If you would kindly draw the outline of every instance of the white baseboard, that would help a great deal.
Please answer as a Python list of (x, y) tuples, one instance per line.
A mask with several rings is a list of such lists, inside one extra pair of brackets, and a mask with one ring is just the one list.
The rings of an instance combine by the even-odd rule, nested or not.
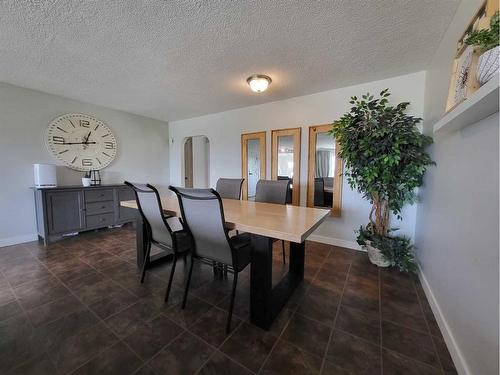
[(341, 247), (357, 250), (361, 251), (365, 251), (355, 242), (340, 239), (329, 237), (313, 234), (311, 234), (307, 239), (311, 241), (313, 241)]
[(34, 241), (38, 239), (38, 235), (36, 234), (27, 234), (29, 235), (24, 235), (6, 238), (0, 239), (0, 247), (3, 247), (27, 242)]
[(440, 308), (437, 300), (422, 270), (419, 265), (418, 273), (424, 291), (435, 317), (456, 368), (458, 374), (463, 375), (472, 375), (472, 374), (467, 366), (465, 359), (460, 350), (445, 317)]

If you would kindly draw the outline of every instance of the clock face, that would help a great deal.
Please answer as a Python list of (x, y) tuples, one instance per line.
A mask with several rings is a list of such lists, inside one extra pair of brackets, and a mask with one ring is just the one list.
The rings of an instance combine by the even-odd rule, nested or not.
[(67, 166), (73, 169), (81, 171), (99, 170), (109, 165), (115, 159), (117, 148), (117, 143), (115, 138), (109, 127), (105, 123), (94, 117), (89, 115), (74, 113), (70, 113), (55, 118), (49, 125), (46, 134), (46, 144), (47, 148), (52, 155)]

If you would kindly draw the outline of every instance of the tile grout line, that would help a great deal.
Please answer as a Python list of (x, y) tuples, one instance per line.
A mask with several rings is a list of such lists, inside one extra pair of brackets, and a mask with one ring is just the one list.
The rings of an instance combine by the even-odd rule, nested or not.
[[(234, 362), (246, 369), (246, 367), (242, 365), (238, 362), (233, 359), (222, 352), (219, 349), (239, 327), (241, 325), (244, 323), (244, 320), (239, 318), (240, 322), (235, 326), (233, 330), (223, 341), (218, 348), (205, 340), (200, 336), (191, 330), (191, 327), (195, 326), (198, 322), (202, 320), (207, 313), (213, 308), (215, 308), (221, 311), (226, 312), (226, 311), (210, 303), (211, 308), (204, 314), (198, 318), (192, 323), (188, 326), (184, 327), (177, 322), (173, 320), (162, 312), (160, 315), (163, 315), (174, 323), (179, 326), (183, 329), (175, 338), (161, 348), (158, 352), (154, 354), (152, 358), (144, 362), (142, 367), (146, 366), (164, 350), (168, 346), (173, 343), (176, 339), (184, 333), (188, 333), (194, 336), (198, 339), (202, 341), (207, 345), (214, 349), (213, 353), (209, 357), (201, 366), (197, 371), (201, 370), (205, 364), (209, 361), (216, 352), (219, 352), (223, 354)], [(169, 309), (179, 305), (177, 304), (169, 308)], [(203, 301), (208, 304), (209, 304), (207, 301)], [(250, 370), (252, 373), (254, 372)], [(196, 296), (193, 297), (197, 298)]]
[[(100, 323), (102, 323), (108, 328), (110, 332), (117, 340), (116, 342), (104, 348), (91, 358), (83, 363), (82, 365), (72, 370), (69, 374), (74, 373), (78, 369), (97, 357), (105, 351), (113, 346), (121, 340), (109, 327), (104, 320), (99, 317), (93, 310), (91, 310), (89, 306), (80, 298), (56, 275), (47, 267), (48, 271), (52, 274), (53, 277), (57, 279), (66, 290), (72, 295), (97, 319), (97, 322), (86, 329), (87, 330), (96, 326)], [(56, 363), (53, 363), (55, 368), (57, 369)], [(53, 362), (52, 358), (47, 354), (52, 362)], [(132, 351), (136, 356), (138, 355)], [(65, 315), (67, 316), (71, 314)]]
[[(179, 334), (175, 336), (172, 340), (160, 348), (157, 353), (156, 353), (149, 359), (145, 361), (139, 356), (131, 349), (132, 352), (137, 355), (140, 360), (141, 358), (141, 365), (131, 374), (135, 374), (143, 368), (150, 365), (148, 364), (162, 352), (165, 348), (171, 344), (176, 340), (184, 333), (187, 331), (184, 328)], [(130, 348), (123, 340), (119, 340), (122, 342)]]
[[(199, 299), (204, 302), (211, 306), (209, 309), (188, 326), (183, 326), (166, 315), (162, 312), (158, 315), (163, 315), (175, 324), (182, 328), (182, 330), (175, 338), (165, 345), (156, 353), (148, 360), (143, 362), (143, 364), (136, 372), (141, 368), (148, 366), (150, 362), (160, 354), (164, 349), (175, 341), (179, 337), (184, 333), (187, 332), (203, 342), (214, 349), (214, 351), (209, 357), (201, 366), (197, 371), (201, 370), (201, 369), (210, 359), (218, 351), (218, 347), (214, 346), (192, 331), (191, 327), (195, 326), (199, 322), (200, 322), (211, 309), (215, 308), (221, 311), (226, 312), (225, 310), (207, 301), (196, 296), (191, 294), (192, 297)], [(227, 339), (231, 336), (244, 321), (244, 320), (238, 317), (240, 322), (219, 346), (219, 347), (223, 345)], [(180, 302), (170, 307), (166, 310), (169, 310), (180, 305)], [(234, 362), (245, 368), (247, 367), (241, 365), (240, 363), (229, 357), (233, 362)], [(226, 356), (223, 352), (220, 352)]]
[[(438, 370), (442, 370), (443, 375), (446, 375), (441, 367), (440, 359), (438, 355), (436, 349), (436, 355), (440, 364), (440, 367), (436, 367), (420, 360), (409, 356), (403, 353), (401, 353), (393, 349), (384, 347), (382, 342), (382, 349), (392, 352), (398, 355), (413, 361), (432, 368)], [(380, 319), (384, 322), (387, 322), (402, 328), (404, 328), (420, 334), (427, 334), (424, 332), (407, 326), (400, 323), (385, 319)], [(430, 333), (430, 328), (428, 324), (424, 313), (424, 320), (428, 329)], [(421, 302), (417, 292), (417, 300), (420, 305), (422, 310)], [(433, 348), (434, 346), (434, 340), (431, 338), (435, 336), (430, 335), (431, 339), (433, 342)], [(416, 289), (414, 284), (411, 285)]]
[(435, 355), (436, 355), (442, 374), (445, 375), (445, 371), (440, 357), (437, 348), (435, 341), (431, 332), (429, 323), (428, 322), (426, 314), (424, 312), (422, 303), (420, 299), (420, 296), (418, 292), (414, 280), (413, 284), (413, 288), (417, 296), (417, 300), (419, 304), (421, 310), (426, 324), (429, 336), (431, 340)]
[(255, 374), (255, 372), (251, 370), (225, 353), (221, 350), (222, 346), (233, 336), (233, 334), (246, 322), (240, 319), (240, 321), (221, 343), (218, 347), (216, 347), (207, 342), (202, 338), (189, 330), (189, 332), (209, 345), (215, 348), (214, 352), (209, 356), (205, 362), (195, 371), (194, 375), (197, 375), (211, 359), (217, 352), (225, 356), (235, 363), (247, 370), (252, 374)]
[[(288, 327), (288, 326), (295, 315), (300, 305), (300, 301), (305, 297), (303, 296), (299, 301), (296, 306), (293, 310), (292, 314), (281, 331), (271, 349), (266, 356), (257, 373), (258, 374), (263, 370), (270, 357), (281, 338)], [(324, 258), (321, 264), (318, 268), (311, 280), (311, 283), (307, 286), (306, 293), (311, 286), (313, 280), (314, 281), (328, 257), (333, 250), (330, 244), (330, 249)], [(305, 261), (306, 263), (305, 257), (304, 253), (304, 267), (305, 269)], [(305, 254), (305, 246), (304, 248), (304, 252)], [(304, 280), (301, 281), (304, 282)]]
[[(144, 362), (138, 354), (112, 330), (107, 323), (92, 310), (88, 304), (87, 304), (67, 286), (65, 282), (60, 279), (55, 273), (44, 264), (33, 254), (35, 258), (42, 266), (46, 268), (49, 273), (75, 298), (97, 319), (96, 323), (86, 328), (88, 329), (92, 328), (96, 326), (100, 323), (102, 323), (108, 328), (110, 332), (117, 340), (116, 342), (108, 346), (107, 346), (79, 366), (71, 371), (69, 374), (73, 373), (97, 357), (105, 351), (114, 346), (120, 342), (127, 346), (127, 347), (143, 364)], [(44, 350), (57, 371), (57, 366), (53, 361), (51, 356), (46, 352), (45, 347)], [(54, 319), (52, 322), (56, 321), (72, 314), (65, 314), (62, 318)], [(112, 282), (118, 286), (123, 287), (110, 278), (107, 278)], [(89, 275), (83, 275), (83, 276), (72, 279), (77, 280), (81, 278), (87, 277)], [(102, 274), (99, 271), (90, 265), (87, 265), (100, 274)], [(134, 303), (121, 310), (122, 311), (136, 303)], [(31, 250), (27, 249), (31, 252), (32, 254)]]
[[(136, 373), (149, 364), (153, 358), (157, 357), (159, 353), (186, 332), (196, 337), (214, 350), (203, 364), (196, 370), (196, 374), (199, 374), (210, 360), (219, 353), (221, 356), (254, 374), (256, 373), (243, 365), (221, 350), (222, 346), (227, 342), (242, 325), (248, 323), (248, 320), (243, 319), (238, 323), (230, 334), (217, 346), (211, 344), (206, 341), (200, 336), (192, 331), (193, 327), (203, 319), (211, 309), (215, 309), (228, 313), (222, 307), (210, 302), (191, 293), (189, 295), (198, 299), (206, 303), (209, 307), (209, 309), (185, 328), (166, 314), (167, 309), (172, 309), (179, 304), (168, 307), (165, 312), (161, 312), (154, 316), (153, 319), (163, 316), (170, 321), (182, 328), (181, 332), (154, 354), (154, 356), (148, 360), (144, 360), (121, 338), (106, 324), (105, 320), (101, 318), (92, 310), (88, 304), (83, 302), (65, 283), (87, 277), (91, 274), (76, 277), (64, 283), (41, 259), (36, 256), (36, 249), (31, 249), (28, 247), (24, 247), (33, 256), (33, 260), (47, 270), (47, 276), (39, 280), (28, 281), (15, 287), (25, 286), (52, 277), (56, 280), (84, 307), (97, 319), (98, 322), (86, 328), (88, 330), (102, 322), (110, 331), (111, 335), (115, 337), (117, 341), (107, 346), (78, 367), (71, 370), (71, 374), (90, 362), (110, 348), (115, 346), (120, 343), (124, 344), (141, 362), (134, 371)], [(326, 255), (312, 276), (305, 290), (304, 295), (294, 307), (289, 309), (290, 316), (280, 331), (275, 342), (263, 362), (258, 371), (260, 373), (268, 362), (277, 345), (280, 340), (284, 341), (304, 352), (311, 353), (288, 341), (283, 336), (293, 318), (300, 315), (312, 321), (316, 321), (324, 326), (329, 326), (314, 319), (299, 313), (300, 303), (312, 286), (313, 281), (318, 280), (320, 272), (326, 263), (328, 258), (334, 251), (332, 248)], [(321, 362), (320, 373), (325, 372), (325, 364), (328, 363), (327, 356), (328, 350), (333, 340), (333, 334), (334, 330), (344, 331), (335, 327), (337, 323), (349, 277), (353, 271), (353, 260), (351, 260), (348, 267), (339, 301), (330, 333)], [(12, 293), (14, 299), (6, 303), (16, 302), (19, 306), (24, 318), (33, 331), (35, 328), (28, 316), (28, 311), (50, 304), (65, 298), (65, 296), (60, 297), (27, 310), (21, 305), (12, 285), (0, 270), (0, 273), (6, 282), (7, 286)], [(383, 270), (378, 269), (378, 278), (380, 342), (381, 370), (381, 374), (384, 374), (383, 363), (383, 351), (386, 349), (383, 347), (382, 322), (385, 321), (382, 317), (382, 276)], [(120, 282), (116, 281), (104, 273), (111, 268), (119, 265), (113, 265), (101, 270), (97, 270), (93, 266), (86, 263), (78, 257), (75, 257), (80, 261), (88, 266), (109, 281), (125, 290), (136, 297), (138, 295), (129, 291), (127, 287)], [(437, 344), (432, 334), (429, 322), (425, 313), (424, 317), (426, 324), (426, 329), (432, 341), (432, 345), (440, 367), (441, 373), (445, 373), (441, 359), (437, 351)], [(156, 293), (150, 292), (146, 296), (138, 297), (140, 299), (128, 305), (108, 317), (114, 316), (149, 297), (161, 298), (161, 293)], [(44, 348), (42, 352), (32, 358), (13, 366), (12, 370), (20, 367), (34, 360), (42, 355), (46, 355), (50, 362), (55, 365), (50, 355)], [(396, 351), (393, 352), (411, 360), (433, 368), (437, 368), (419, 360), (407, 356)], [(417, 291), (417, 299), (421, 310), (423, 313), (423, 300)], [(43, 325), (49, 324), (59, 319), (63, 319), (73, 313), (70, 313), (44, 323)], [(424, 333), (423, 331), (416, 330), (401, 324), (390, 322), (396, 325), (410, 329), (414, 331)], [(149, 275), (159, 280), (165, 281), (154, 274)], [(417, 284), (413, 281), (413, 289), (416, 291)], [(137, 319), (142, 322), (148, 322), (152, 320)], [(352, 336), (359, 337), (348, 332), (345, 332)], [(106, 250), (103, 250), (104, 253), (110, 253)]]
[[(97, 323), (88, 328), (88, 329), (92, 328), (96, 326), (100, 323), (104, 324), (109, 330), (110, 332), (117, 340), (116, 342), (104, 348), (95, 355), (70, 372), (69, 374), (76, 372), (80, 368), (84, 366), (96, 358), (101, 354), (110, 348), (120, 343), (124, 344), (138, 359), (142, 362), (140, 368), (144, 366), (145, 361), (122, 339), (116, 334), (106, 322), (105, 320), (100, 317), (78, 296), (56, 275), (47, 267), (46, 267), (49, 272), (81, 303), (93, 316), (97, 318)], [(87, 265), (98, 273), (105, 277), (106, 275), (102, 274), (101, 272), (90, 265)], [(118, 286), (123, 287), (122, 285), (107, 277), (110, 281)], [(121, 312), (140, 301), (136, 302), (131, 304), (119, 311)], [(84, 275), (72, 280), (77, 280), (81, 278), (87, 277), (89, 275)], [(160, 313), (158, 316), (162, 314)]]
[[(0, 275), (2, 275), (2, 277), (7, 283), (16, 303), (19, 305), (25, 318), (31, 329), (31, 333), (34, 334), (35, 332), (35, 328), (32, 323), (24, 307), (20, 302), (18, 297), (9, 281), (7, 279), (2, 271), (0, 271)], [(57, 367), (54, 362), (52, 358), (47, 351), (45, 347), (43, 347), (43, 354), (48, 358), (50, 362), (54, 367), (57, 371)], [(15, 366), (9, 371), (19, 368), (26, 363), (29, 363), (33, 358), (27, 360), (17, 364), (17, 366)], [(35, 334), (35, 339), (41, 346), (41, 344)], [(48, 268), (44, 265), (42, 264), (43, 268)], [(35, 257), (36, 261), (39, 262), (39, 260)], [(33, 255), (28, 248), (29, 253)], [(27, 248), (24, 245), (23, 248)]]
[(339, 315), (343, 297), (348, 281), (351, 269), (352, 263), (352, 258), (349, 264), (349, 265), (344, 283), (341, 294), (332, 326), (332, 329), (331, 329), (329, 338), (326, 346), (325, 349), (319, 374), (323, 373), (327, 355), (329, 347), (330, 347), (338, 316)]
[(382, 321), (382, 295), (381, 288), (382, 290), (381, 281), (381, 271), (379, 267), (378, 270), (378, 281), (379, 303), (379, 326), (380, 338), (379, 342), (380, 348), (380, 374), (383, 375), (384, 371), (383, 354), (383, 342)]

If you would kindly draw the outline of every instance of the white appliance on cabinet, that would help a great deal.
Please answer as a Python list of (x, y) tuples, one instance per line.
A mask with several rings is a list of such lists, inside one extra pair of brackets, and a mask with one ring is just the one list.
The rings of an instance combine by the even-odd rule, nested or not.
[(34, 184), (36, 188), (46, 188), (57, 187), (57, 174), (56, 165), (48, 164), (34, 164)]

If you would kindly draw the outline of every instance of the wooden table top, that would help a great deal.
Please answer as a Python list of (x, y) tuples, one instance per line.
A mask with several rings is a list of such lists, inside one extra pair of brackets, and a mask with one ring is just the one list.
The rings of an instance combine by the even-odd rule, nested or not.
[[(261, 235), (277, 239), (299, 243), (303, 242), (323, 221), (330, 213), (330, 209), (322, 209), (288, 205), (283, 205), (240, 200), (223, 199), (224, 213), (226, 222), (230, 228), (245, 232)], [(180, 216), (180, 212), (177, 196), (170, 196), (161, 198), (162, 205), (165, 212), (171, 215)], [(125, 207), (138, 209), (135, 199), (130, 201), (122, 201), (121, 205)]]

